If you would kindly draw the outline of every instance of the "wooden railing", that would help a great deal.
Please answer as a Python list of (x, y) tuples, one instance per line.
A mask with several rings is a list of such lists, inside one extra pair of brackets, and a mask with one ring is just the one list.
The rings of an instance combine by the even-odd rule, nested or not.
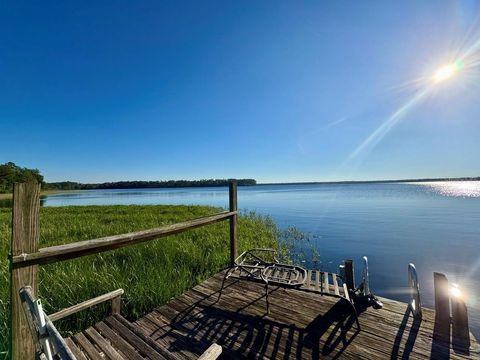
[[(13, 195), (12, 228), (12, 235), (10, 260), (11, 278), (11, 317), (10, 352), (12, 360), (34, 359), (35, 349), (32, 337), (29, 333), (28, 324), (21, 308), (22, 304), (19, 294), (22, 288), (29, 286), (33, 297), (37, 295), (39, 265), (43, 265), (80, 257), (129, 246), (184, 232), (193, 229), (226, 220), (230, 221), (230, 266), (238, 255), (237, 236), (237, 185), (235, 180), (229, 183), (229, 210), (211, 215), (161, 227), (129, 233), (49, 247), (39, 248), (39, 233), (40, 183), (29, 183), (15, 184)], [(99, 297), (60, 311), (50, 316), (53, 321), (72, 313), (81, 310), (83, 305), (88, 305), (93, 301), (106, 299)], [(113, 299), (112, 304), (114, 310), (118, 305)]]
[(36, 252), (20, 254), (12, 257), (12, 265), (14, 269), (36, 265), (42, 265), (52, 263), (98, 253), (136, 244), (183, 232), (220, 221), (228, 219), (237, 214), (237, 211), (227, 211), (213, 215), (164, 226), (147, 230), (111, 236), (61, 245), (43, 248)]

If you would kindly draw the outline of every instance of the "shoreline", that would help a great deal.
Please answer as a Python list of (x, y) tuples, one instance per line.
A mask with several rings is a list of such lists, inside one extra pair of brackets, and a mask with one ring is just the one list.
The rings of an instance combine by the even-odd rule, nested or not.
[[(415, 179), (385, 180), (376, 180), (332, 181), (322, 181), (300, 182), (289, 182), (267, 183), (258, 183), (254, 185), (238, 185), (240, 186), (250, 187), (272, 185), (339, 185), (372, 184), (406, 183), (438, 182), (448, 182), (471, 181), (480, 181), (480, 177), (465, 177), (461, 178), (437, 178)], [(80, 189), (60, 190), (62, 189), (54, 190), (45, 190), (41, 191), (40, 196), (45, 196), (64, 193), (68, 193), (95, 190), (127, 190), (150, 189), (167, 189), (192, 188), (223, 187), (221, 186), (187, 186), (183, 187), (177, 186), (161, 186), (157, 187), (136, 187), (128, 188), (130, 187), (118, 188), (102, 188)], [(13, 197), (13, 193), (0, 193), (0, 200), (11, 200)]]
[[(78, 191), (80, 190), (45, 190), (40, 192), (40, 196), (45, 196), (63, 193), (69, 193)], [(0, 193), (0, 200), (10, 200), (13, 198), (13, 194), (11, 193)]]

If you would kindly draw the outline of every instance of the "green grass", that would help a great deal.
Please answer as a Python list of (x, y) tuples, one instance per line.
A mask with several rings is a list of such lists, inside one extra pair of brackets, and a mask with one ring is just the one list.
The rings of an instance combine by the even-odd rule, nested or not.
[[(46, 312), (50, 313), (118, 288), (125, 289), (122, 305), (122, 314), (133, 320), (197, 284), (227, 265), (229, 254), (229, 241), (228, 222), (221, 222), (184, 233), (125, 248), (41, 267), (39, 291)], [(82, 206), (76, 207), (40, 208), (40, 247), (55, 245), (161, 226), (218, 212), (218, 208), (199, 206)], [(0, 353), (6, 351), (8, 346), (9, 278), (7, 255), (9, 251), (11, 232), (11, 209), (0, 209)], [(277, 247), (277, 228), (269, 218), (250, 213), (240, 216), (238, 224), (238, 234), (240, 250), (256, 247)], [(109, 310), (110, 304), (105, 304), (83, 312), (57, 323), (65, 336), (95, 323), (103, 318)]]

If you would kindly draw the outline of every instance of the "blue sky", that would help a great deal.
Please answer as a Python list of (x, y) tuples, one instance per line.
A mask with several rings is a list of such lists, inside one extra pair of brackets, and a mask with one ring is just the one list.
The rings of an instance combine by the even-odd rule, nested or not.
[[(11, 1), (0, 4), (0, 162), (12, 161), (22, 166), (40, 168), (47, 181), (69, 180), (87, 182), (102, 181), (250, 177), (261, 182), (388, 179), (480, 175), (480, 80), (477, 69), (480, 33), (480, 1), (408, 1), (217, 1), (170, 2), (150, 1), (89, 1), (85, 2)], [(468, 70), (432, 88), (427, 95), (399, 115), (388, 131), (362, 147), (366, 139), (429, 84), (435, 69), (468, 52)]]

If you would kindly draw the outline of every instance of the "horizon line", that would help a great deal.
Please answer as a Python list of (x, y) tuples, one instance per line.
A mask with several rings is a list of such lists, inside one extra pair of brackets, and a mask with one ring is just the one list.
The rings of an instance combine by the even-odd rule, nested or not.
[[(407, 182), (417, 182), (440, 181), (480, 181), (480, 176), (468, 176), (466, 177), (448, 177), (426, 178), (395, 179), (356, 180), (347, 180), (325, 181), (290, 181), (268, 182), (259, 182), (254, 185), (276, 185), (299, 184), (337, 184), (360, 183), (384, 183)], [(189, 180), (185, 179), (153, 180), (123, 180), (115, 181), (93, 182), (80, 182), (68, 180), (60, 181), (44, 182), (47, 184), (70, 183), (75, 183), (83, 185), (93, 185), (110, 184), (130, 182), (156, 182), (183, 181), (190, 182), (216, 180), (236, 180), (240, 181), (245, 180), (254, 180), (256, 183), (256, 179), (252, 178), (227, 178), (223, 179), (213, 178), (205, 179)], [(252, 186), (251, 184), (246, 186)]]

